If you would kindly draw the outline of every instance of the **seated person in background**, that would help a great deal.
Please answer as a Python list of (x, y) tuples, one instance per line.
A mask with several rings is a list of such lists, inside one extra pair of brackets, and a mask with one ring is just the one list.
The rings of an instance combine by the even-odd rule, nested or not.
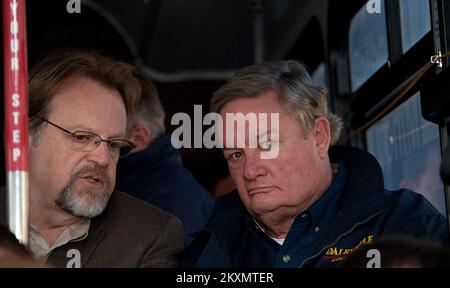
[[(66, 51), (54, 54), (44, 59), (29, 72), (29, 164), (30, 250), (40, 261), (47, 261), (58, 267), (66, 267), (71, 258), (67, 257), (69, 249), (77, 249), (80, 255), (80, 267), (172, 267), (178, 265), (178, 255), (183, 249), (183, 231), (179, 220), (155, 207), (121, 192), (113, 192), (118, 158), (128, 156), (133, 144), (126, 140), (126, 116), (140, 96), (140, 86), (130, 65), (88, 52)], [(0, 223), (6, 223), (5, 200), (2, 196), (0, 202)]]
[[(441, 245), (437, 242), (415, 239), (411, 237), (387, 237), (374, 244), (366, 245), (357, 250), (349, 257), (343, 261), (341, 268), (450, 268), (450, 249)], [(376, 249), (377, 255), (371, 249)], [(374, 262), (379, 260), (379, 263)], [(374, 257), (380, 257), (377, 259)]]
[(194, 178), (189, 171), (183, 167), (181, 155), (171, 144), (171, 134), (165, 134), (164, 118), (165, 114), (160, 102), (158, 92), (155, 85), (140, 72), (139, 78), (142, 90), (141, 97), (134, 110), (128, 117), (127, 123), (128, 139), (135, 145), (130, 156), (119, 160), (118, 167), (116, 188), (156, 206), (178, 217), (184, 226), (186, 246), (193, 240), (192, 234), (199, 231), (205, 225), (212, 210), (213, 200), (209, 194)]
[[(183, 261), (184, 267), (335, 267), (340, 265), (335, 256), (350, 254), (356, 247), (377, 241), (381, 235), (411, 235), (417, 238), (435, 239), (448, 245), (448, 231), (446, 219), (422, 196), (409, 190), (385, 191), (381, 168), (373, 156), (359, 149), (341, 146), (330, 147), (338, 140), (342, 124), (339, 118), (328, 111), (325, 90), (313, 84), (304, 66), (294, 61), (280, 61), (272, 63), (258, 64), (241, 69), (227, 84), (214, 93), (211, 104), (212, 111), (221, 114), (224, 124), (220, 133), (224, 155), (237, 190), (216, 200), (215, 207), (208, 223), (186, 252)], [(227, 124), (228, 118), (238, 113), (248, 116), (256, 115), (254, 122), (237, 129), (236, 121)]]

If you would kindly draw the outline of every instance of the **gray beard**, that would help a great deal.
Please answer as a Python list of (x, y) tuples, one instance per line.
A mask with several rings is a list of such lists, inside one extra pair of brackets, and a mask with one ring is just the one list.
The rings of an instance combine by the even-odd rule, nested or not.
[[(112, 190), (112, 185), (106, 172), (101, 167), (85, 167), (72, 174), (69, 182), (61, 191), (55, 203), (65, 211), (75, 216), (79, 217), (92, 218), (101, 214), (107, 206)], [(87, 172), (95, 172), (100, 177), (103, 182), (103, 189), (93, 189), (83, 192), (90, 195), (85, 197), (95, 198), (87, 201), (76, 195), (73, 190), (75, 182), (79, 179), (81, 174)]]

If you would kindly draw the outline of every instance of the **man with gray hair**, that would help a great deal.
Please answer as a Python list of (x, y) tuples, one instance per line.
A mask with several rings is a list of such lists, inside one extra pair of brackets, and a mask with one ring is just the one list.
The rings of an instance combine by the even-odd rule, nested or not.
[[(328, 111), (325, 90), (313, 84), (304, 66), (294, 61), (280, 61), (278, 62), (252, 65), (241, 70), (225, 85), (213, 94), (212, 109), (224, 118), (240, 113), (247, 115), (252, 113), (270, 115), (270, 117), (257, 117), (257, 127), (267, 127), (253, 136), (250, 129), (236, 129), (236, 124), (225, 121), (222, 129), (223, 153), (226, 159), (237, 190), (216, 200), (216, 205), (209, 222), (186, 252), (182, 265), (188, 267), (333, 267), (360, 246), (372, 243), (384, 235), (406, 234), (418, 238), (429, 238), (448, 244), (448, 230), (445, 218), (422, 196), (407, 190), (385, 191), (381, 169), (373, 156), (359, 149), (334, 145), (338, 139), (342, 124), (340, 118)], [(273, 149), (278, 151), (277, 157), (269, 159), (262, 157), (263, 153)], [(277, 117), (279, 125), (268, 125), (260, 120)], [(254, 147), (247, 145), (254, 139), (259, 144)], [(245, 139), (244, 144), (234, 139)], [(233, 141), (228, 141), (231, 134)]]
[(191, 244), (193, 238), (192, 234), (199, 231), (205, 225), (212, 210), (213, 200), (209, 194), (183, 166), (181, 156), (178, 150), (171, 146), (171, 134), (165, 134), (164, 118), (165, 114), (155, 85), (141, 71), (138, 76), (142, 91), (140, 100), (135, 107), (134, 112), (129, 114), (127, 120), (127, 129), (128, 139), (134, 143), (132, 154), (119, 160), (117, 178), (117, 189), (156, 206), (176, 216), (181, 220), (185, 233), (185, 245)]

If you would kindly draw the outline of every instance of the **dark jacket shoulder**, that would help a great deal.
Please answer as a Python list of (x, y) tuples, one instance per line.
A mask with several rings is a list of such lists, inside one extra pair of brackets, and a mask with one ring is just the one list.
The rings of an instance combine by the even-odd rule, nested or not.
[(121, 223), (124, 228), (132, 228), (132, 226), (160, 227), (159, 229), (169, 222), (173, 221), (178, 222), (180, 221), (173, 215), (166, 212), (155, 206), (120, 191), (115, 191), (112, 195), (104, 212), (101, 216), (114, 223)]

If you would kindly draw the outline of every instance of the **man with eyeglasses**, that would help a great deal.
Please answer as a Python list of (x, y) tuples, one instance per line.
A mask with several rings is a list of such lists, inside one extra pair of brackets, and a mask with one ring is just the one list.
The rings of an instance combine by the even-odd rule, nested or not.
[[(133, 68), (127, 64), (88, 52), (65, 51), (54, 54), (44, 59), (30, 71), (29, 84), (29, 129), (30, 133), (29, 162), (30, 251), (39, 259), (60, 267), (172, 267), (178, 264), (177, 256), (183, 248), (183, 230), (177, 218), (139, 200), (120, 192), (114, 192), (116, 165), (119, 158), (128, 156), (134, 145), (126, 139), (126, 115), (139, 99), (140, 87)], [(0, 217), (6, 216), (3, 210)]]

